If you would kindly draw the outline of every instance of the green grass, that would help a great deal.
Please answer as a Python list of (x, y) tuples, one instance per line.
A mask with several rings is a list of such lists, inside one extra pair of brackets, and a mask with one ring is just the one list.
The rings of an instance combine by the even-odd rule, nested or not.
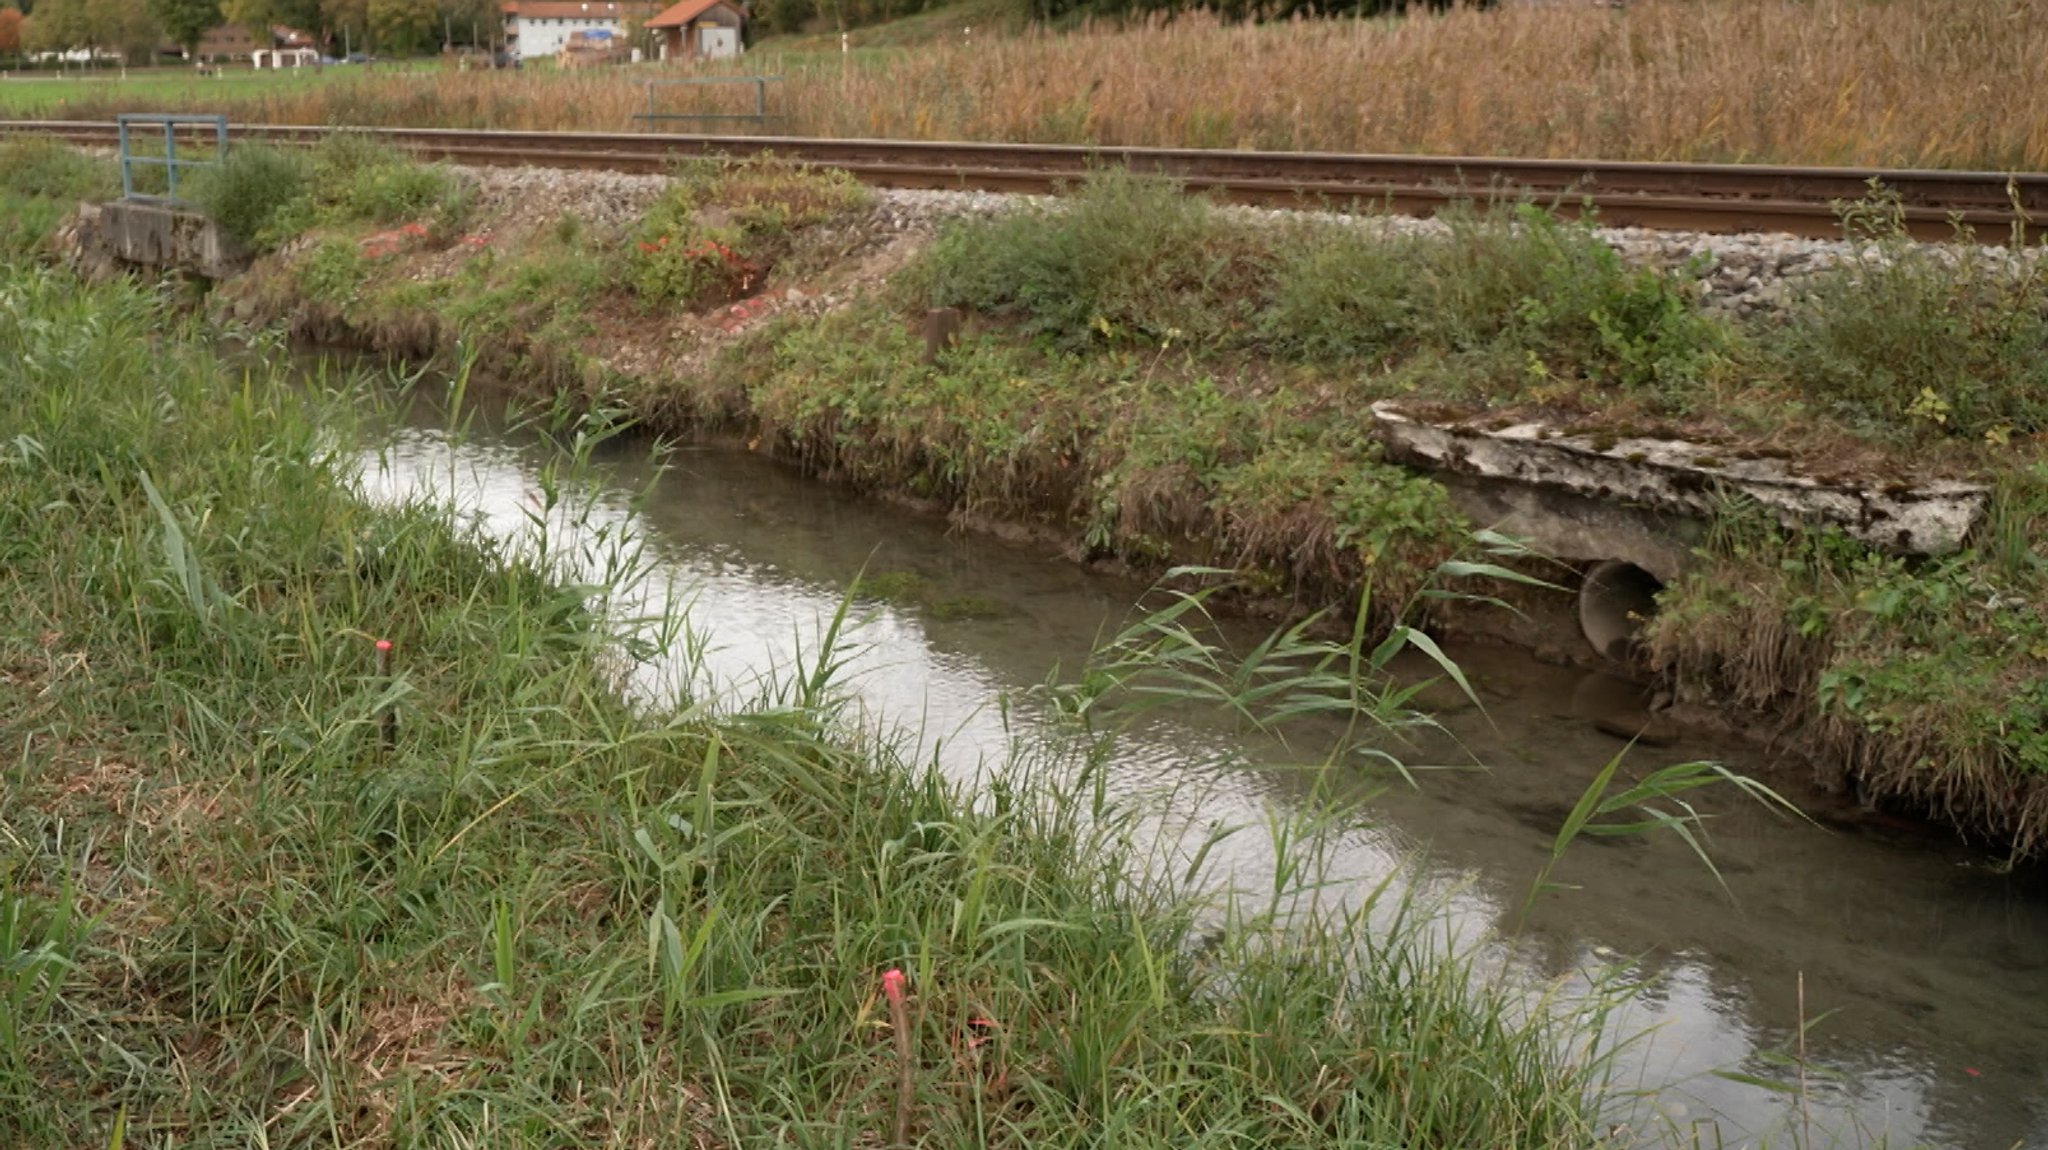
[[(1378, 908), (1406, 925), (1368, 932), (1359, 909), (1303, 912), (1318, 875), (1312, 825), (1274, 828), (1288, 847), (1278, 887), (1227, 903), (1197, 896), (1134, 842), (1144, 813), (1107, 804), (1080, 762), (1041, 748), (1036, 769), (1068, 786), (1000, 785), (978, 805), (893, 749), (832, 735), (830, 639), (778, 704), (714, 720), (698, 709), (632, 711), (617, 694), (619, 640), (600, 627), (591, 588), (560, 588), (511, 545), (468, 534), (431, 507), (366, 507), (346, 481), (355, 393), (310, 393), (264, 368), (231, 375), (146, 290), (14, 268), (0, 275), (0, 537), (0, 745), (0, 1144), (29, 1148), (127, 1143), (184, 1146), (871, 1144), (896, 1122), (899, 1067), (878, 984), (886, 968), (909, 973), (910, 1125), (926, 1146), (1326, 1144), (1419, 1147), (1588, 1146), (1604, 1061), (1587, 1053), (1597, 1016), (1556, 1023), (1440, 947), (1426, 906)], [(388, 675), (371, 648), (380, 637), (396, 644)]]
[(64, 216), (82, 201), (104, 200), (119, 194), (119, 174), (111, 162), (93, 158), (68, 147), (47, 141), (29, 140), (0, 140), (0, 260), (19, 260), (39, 253)]
[[(124, 77), (118, 73), (70, 74), (18, 74), (0, 81), (0, 118), (32, 118), (47, 115), (66, 116), (72, 107), (82, 104), (97, 106), (119, 103), (126, 110), (144, 110), (153, 101), (170, 101), (182, 107), (208, 102), (229, 113), (235, 103), (345, 81), (366, 74), (361, 65), (335, 66), (320, 70), (256, 69), (246, 65), (224, 67), (218, 75), (200, 75), (196, 69), (138, 70)], [(432, 62), (375, 64), (375, 73), (423, 71), (438, 66)]]

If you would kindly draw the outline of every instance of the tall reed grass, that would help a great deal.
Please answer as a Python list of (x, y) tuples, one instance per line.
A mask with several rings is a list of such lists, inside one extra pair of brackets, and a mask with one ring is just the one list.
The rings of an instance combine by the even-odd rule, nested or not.
[[(775, 131), (804, 135), (1456, 154), (2019, 169), (2048, 169), (2048, 113), (2018, 95), (2048, 88), (2048, 29), (2025, 4), (1951, 0), (1647, 0), (1620, 8), (1550, 5), (1384, 19), (1231, 25), (1200, 17), (1014, 36), (951, 36), (910, 49), (777, 55), (771, 42), (723, 71), (777, 74)], [(632, 129), (647, 100), (640, 81), (669, 73), (638, 69), (566, 74), (449, 72), (366, 76), (325, 84), (247, 89), (231, 105), (236, 118), (274, 122), (540, 129)], [(118, 96), (78, 99), (64, 114), (103, 119), (123, 103)], [(741, 110), (700, 91), (675, 110)], [(202, 86), (172, 104), (211, 109), (222, 100)]]
[[(1114, 807), (1082, 772), (1072, 791), (1000, 785), (979, 805), (886, 741), (849, 739), (831, 720), (831, 648), (812, 652), (802, 689), (741, 714), (629, 707), (616, 690), (617, 644), (584, 589), (555, 585), (539, 553), (464, 531), (432, 505), (374, 509), (354, 497), (347, 472), (352, 394), (307, 395), (266, 370), (226, 372), (146, 290), (14, 269), (0, 274), (0, 609), (0, 990), (0, 1145), (359, 1146), (877, 1145), (902, 1122), (922, 1145), (1061, 1147), (1340, 1143), (1442, 1148), (1591, 1145), (1605, 1072), (1599, 1000), (1553, 1013), (1439, 944), (1428, 905), (1377, 906), (1392, 931), (1318, 898), (1317, 823), (1287, 827), (1288, 864), (1273, 889), (1218, 900), (1144, 846), (1138, 809)], [(908, 974), (906, 1013), (893, 1021), (881, 990), (889, 969)]]

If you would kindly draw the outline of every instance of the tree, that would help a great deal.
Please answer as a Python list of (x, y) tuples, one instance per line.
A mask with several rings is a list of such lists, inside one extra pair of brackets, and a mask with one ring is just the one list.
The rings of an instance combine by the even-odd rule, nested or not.
[(160, 28), (145, 6), (127, 0), (43, 0), (23, 25), (24, 47), (31, 51), (66, 52), (83, 48), (117, 52), (127, 58), (147, 58), (160, 41)]
[(438, 0), (440, 26), (448, 42), (454, 44), (480, 45), (490, 43), (499, 29), (500, 18), (498, 5), (491, 0)]
[(645, 23), (652, 16), (637, 9), (630, 9), (622, 14), (620, 25), (620, 43), (624, 45), (629, 52), (633, 49), (643, 50), (648, 58), (653, 57), (653, 39), (645, 27)]
[(192, 55), (205, 32), (222, 22), (222, 15), (219, 0), (150, 0), (148, 7), (165, 34)]
[(316, 5), (323, 28), (330, 39), (345, 37), (348, 43), (358, 47), (367, 47), (369, 40), (369, 9), (367, 0), (318, 0)]
[(24, 15), (19, 9), (8, 7), (0, 10), (0, 55), (17, 55), (22, 51)]
[(117, 52), (130, 63), (147, 63), (161, 42), (163, 33), (149, 6), (129, 0), (86, 0), (85, 11), (88, 41), (93, 47)]
[(272, 26), (278, 22), (278, 5), (276, 0), (219, 0), (223, 21), (246, 29), (259, 48), (267, 48), (271, 45)]
[(368, 0), (367, 11), (370, 35), (381, 53), (396, 56), (416, 54), (432, 44), (439, 30), (437, 17), (433, 8), (416, 0)]
[(272, 22), (313, 36), (316, 40), (325, 41), (327, 26), (319, 0), (275, 0), (272, 9)]
[(24, 48), (32, 52), (65, 52), (87, 46), (90, 40), (85, 0), (41, 0), (33, 14), (26, 19), (23, 29)]

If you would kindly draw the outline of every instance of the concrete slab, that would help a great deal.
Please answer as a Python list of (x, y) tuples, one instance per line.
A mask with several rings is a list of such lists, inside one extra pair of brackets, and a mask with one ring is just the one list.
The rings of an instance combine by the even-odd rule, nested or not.
[[(1539, 422), (1494, 429), (1421, 421), (1384, 401), (1372, 407), (1378, 431), (1394, 458), (1416, 465), (1520, 485), (1539, 492), (1559, 492), (1625, 507), (1706, 521), (1729, 493), (1750, 498), (1789, 525), (1833, 524), (1855, 539), (1896, 554), (1931, 555), (1957, 550), (1985, 507), (1989, 492), (1983, 485), (1952, 481), (1876, 488), (1832, 485), (1793, 472), (1783, 459), (1724, 460), (1714, 446), (1672, 440), (1633, 438), (1610, 441), (1561, 434)], [(1655, 547), (1645, 562), (1619, 551), (1612, 557), (1629, 558), (1664, 578), (1671, 551)], [(1525, 520), (1541, 517), (1541, 501), (1515, 500)], [(1583, 522), (1586, 509), (1575, 506), (1568, 517)]]

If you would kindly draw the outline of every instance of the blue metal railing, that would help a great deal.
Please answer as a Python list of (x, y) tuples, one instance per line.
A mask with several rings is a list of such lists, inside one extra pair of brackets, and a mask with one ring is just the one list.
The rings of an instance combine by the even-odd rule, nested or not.
[[(227, 119), (225, 115), (134, 113), (117, 115), (123, 200), (172, 204), (185, 203), (178, 195), (179, 169), (210, 166), (219, 162), (226, 153)], [(177, 153), (176, 129), (182, 125), (211, 126), (214, 130), (214, 155), (209, 159), (180, 158)], [(162, 130), (163, 152), (161, 156), (136, 154), (132, 146), (134, 139), (130, 129), (158, 127)], [(163, 195), (138, 192), (135, 185), (136, 167), (163, 167), (166, 172), (166, 189)]]

